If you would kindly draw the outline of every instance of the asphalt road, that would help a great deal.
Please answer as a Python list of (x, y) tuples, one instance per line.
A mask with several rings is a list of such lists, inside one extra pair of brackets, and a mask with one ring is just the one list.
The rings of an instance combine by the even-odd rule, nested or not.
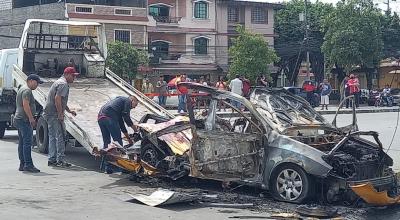
[[(139, 192), (148, 193), (155, 190), (152, 186), (137, 184), (128, 180), (125, 175), (119, 174), (107, 175), (98, 171), (99, 162), (81, 148), (72, 148), (67, 151), (67, 158), (74, 166), (70, 169), (52, 168), (47, 166), (47, 160), (46, 156), (35, 151), (32, 154), (35, 165), (43, 172), (36, 174), (24, 173), (17, 170), (19, 164), (17, 154), (17, 137), (15, 131), (7, 131), (5, 139), (0, 140), (0, 160), (2, 164), (0, 168), (0, 220), (29, 219), (72, 219), (76, 220), (85, 219), (183, 219), (187, 220), (196, 219), (228, 219), (233, 216), (269, 216), (268, 211), (260, 211), (249, 210), (213, 208), (195, 205), (177, 205), (160, 208), (151, 207), (136, 203), (126, 202), (129, 198), (126, 192)], [(358, 115), (360, 130), (375, 130), (379, 132), (384, 146), (388, 147), (391, 141), (398, 113), (375, 113), (371, 114), (362, 114)], [(400, 219), (400, 208), (391, 207), (386, 209), (347, 209), (347, 212), (359, 213), (350, 219)], [(400, 132), (398, 132), (388, 154), (394, 158), (396, 170), (400, 170)], [(350, 121), (352, 115), (340, 115), (339, 124), (344, 124)], [(282, 209), (293, 210), (293, 205), (283, 203), (278, 205)], [(277, 204), (268, 198), (264, 203)], [(330, 120), (333, 116), (328, 114), (326, 117)]]

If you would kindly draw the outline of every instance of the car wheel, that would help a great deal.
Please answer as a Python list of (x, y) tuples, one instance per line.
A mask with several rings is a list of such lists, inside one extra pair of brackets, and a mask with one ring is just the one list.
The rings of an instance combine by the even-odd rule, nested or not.
[(6, 126), (7, 126), (6, 122), (0, 122), (0, 139), (3, 139), (5, 134)]
[(141, 149), (141, 159), (154, 167), (158, 166), (157, 165), (160, 161), (162, 159), (160, 154), (158, 150), (153, 144), (150, 143), (146, 143)]
[(294, 164), (285, 164), (278, 167), (273, 173), (270, 180), (271, 184), (270, 187), (273, 197), (277, 200), (294, 203), (301, 203), (307, 200), (311, 196), (312, 182), (309, 176), (302, 168)]
[(40, 117), (37, 123), (36, 132), (36, 141), (39, 152), (42, 153), (47, 154), (48, 152), (48, 144), (49, 146), (48, 139), (48, 128), (47, 123), (44, 119), (43, 117)]

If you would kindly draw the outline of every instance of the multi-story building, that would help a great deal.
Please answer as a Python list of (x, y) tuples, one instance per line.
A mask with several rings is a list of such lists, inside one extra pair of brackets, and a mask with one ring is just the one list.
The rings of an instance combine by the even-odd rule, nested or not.
[[(274, 42), (274, 11), (283, 5), (263, 2), (252, 2), (248, 0), (66, 0), (0, 0), (0, 44), (0, 48), (16, 47), (26, 19), (31, 18), (56, 19), (66, 19), (80, 21), (96, 21), (104, 24), (108, 42), (121, 41), (132, 44), (139, 48), (147, 49), (151, 58), (151, 71), (146, 74), (149, 78), (156, 78), (161, 75), (171, 78), (179, 74), (187, 74), (191, 78), (197, 78), (201, 76), (205, 76), (213, 81), (220, 75), (226, 74), (229, 70), (229, 61), (228, 50), (233, 38), (237, 36), (235, 29), (239, 24), (252, 31), (263, 35), (273, 48)], [(71, 34), (94, 33), (93, 30), (84, 30), (77, 27), (66, 30)]]
[[(52, 0), (0, 0), (0, 5), (8, 6), (0, 9), (0, 35), (4, 35), (0, 39), (0, 48), (16, 47), (19, 39), (18, 38), (22, 32), (23, 25), (26, 19), (33, 18), (84, 21), (96, 21), (104, 24), (106, 33), (107, 41), (110, 42), (116, 40), (139, 45), (143, 45), (142, 47), (147, 44), (147, 36), (146, 29), (148, 21), (147, 10), (147, 0)], [(70, 34), (78, 34), (84, 31), (92, 31), (90, 30), (81, 30), (78, 28), (71, 28), (73, 29), (61, 31), (66, 31)]]
[(149, 18), (148, 33), (149, 52), (152, 58), (151, 58), (154, 76), (162, 75), (169, 76), (171, 79), (174, 75), (181, 74), (188, 74), (190, 78), (196, 78), (202, 75), (213, 77), (219, 72), (215, 59), (216, 25), (215, 0), (149, 0), (148, 5)]
[(252, 32), (263, 35), (271, 48), (274, 48), (274, 37), (276, 37), (274, 30), (274, 18), (275, 10), (282, 8), (282, 4), (273, 3), (251, 0), (218, 0), (216, 6), (216, 27), (217, 31), (216, 46), (218, 49), (216, 52), (216, 62), (226, 73), (229, 68), (229, 61), (228, 50), (232, 43), (232, 39), (238, 36), (236, 29), (238, 25), (241, 25)]

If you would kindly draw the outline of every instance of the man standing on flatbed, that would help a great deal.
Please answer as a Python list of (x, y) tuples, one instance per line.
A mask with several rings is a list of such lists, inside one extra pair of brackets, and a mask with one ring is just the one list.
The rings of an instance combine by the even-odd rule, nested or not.
[(63, 76), (53, 83), (49, 91), (46, 105), (44, 111), (43, 115), (47, 122), (48, 126), (49, 141), (48, 158), (48, 166), (70, 167), (72, 165), (65, 161), (65, 134), (64, 115), (65, 111), (66, 111), (76, 117), (76, 111), (71, 111), (67, 105), (69, 93), (69, 84), (73, 83), (77, 75), (79, 75), (73, 66), (65, 68)]

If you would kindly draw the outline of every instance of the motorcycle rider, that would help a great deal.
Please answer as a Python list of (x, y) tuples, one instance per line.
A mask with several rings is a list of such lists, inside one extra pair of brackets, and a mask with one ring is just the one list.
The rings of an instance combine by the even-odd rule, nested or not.
[(393, 102), (392, 102), (391, 98), (392, 100), (391, 93), (391, 89), (389, 85), (387, 84), (386, 83), (384, 90), (383, 88), (382, 94), (383, 102), (387, 104), (387, 106), (391, 106)]

